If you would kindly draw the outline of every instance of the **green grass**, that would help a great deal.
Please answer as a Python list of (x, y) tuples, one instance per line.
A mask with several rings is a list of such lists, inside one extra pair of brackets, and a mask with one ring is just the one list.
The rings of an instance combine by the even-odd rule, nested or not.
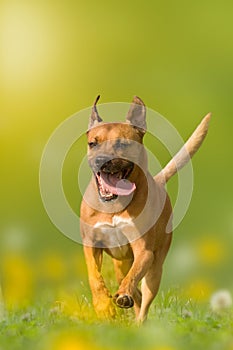
[(152, 306), (148, 321), (141, 327), (136, 326), (133, 321), (133, 314), (130, 310), (119, 312), (116, 320), (109, 322), (101, 322), (95, 318), (90, 303), (87, 299), (81, 301), (77, 299), (78, 311), (72, 315), (68, 313), (59, 305), (54, 306), (50, 302), (42, 303), (16, 311), (9, 311), (0, 324), (0, 350), (19, 350), (23, 349), (50, 350), (114, 349), (152, 349), (162, 350), (183, 349), (211, 349), (216, 350), (233, 349), (233, 310), (231, 309), (219, 315), (212, 313), (207, 303), (195, 303), (180, 297), (177, 290), (171, 290), (165, 293), (161, 292)]

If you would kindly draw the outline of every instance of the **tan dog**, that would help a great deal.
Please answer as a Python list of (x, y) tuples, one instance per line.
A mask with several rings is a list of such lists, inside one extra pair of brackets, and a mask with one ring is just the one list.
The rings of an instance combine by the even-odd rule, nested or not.
[[(206, 116), (182, 149), (154, 179), (147, 170), (147, 155), (142, 143), (146, 128), (146, 109), (144, 104), (139, 98), (135, 97), (124, 123), (104, 123), (97, 112), (96, 104), (99, 99), (99, 95), (93, 107), (87, 134), (88, 140), (88, 159), (94, 175), (85, 193), (81, 207), (81, 229), (88, 272), (94, 307), (99, 317), (113, 317), (115, 313), (114, 302), (118, 307), (127, 308), (134, 306), (137, 321), (142, 322), (146, 319), (150, 305), (157, 294), (161, 279), (163, 262), (169, 249), (172, 237), (172, 210), (170, 201), (165, 189), (164, 185), (180, 168), (184, 166), (198, 149), (207, 133), (210, 114)], [(103, 250), (113, 258), (116, 275), (119, 285), (119, 289), (112, 298), (105, 284), (101, 272)], [(138, 285), (141, 280), (141, 290)]]

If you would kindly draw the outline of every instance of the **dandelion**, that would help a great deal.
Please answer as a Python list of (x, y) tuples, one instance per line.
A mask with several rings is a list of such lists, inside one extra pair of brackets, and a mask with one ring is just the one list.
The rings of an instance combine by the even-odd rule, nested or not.
[(187, 318), (191, 318), (193, 316), (192, 312), (186, 309), (184, 309), (182, 313), (182, 317), (186, 319)]
[(40, 266), (42, 268), (43, 272), (43, 276), (49, 280), (55, 282), (62, 280), (65, 276), (66, 274), (66, 270), (64, 260), (62, 256), (58, 253), (54, 251), (55, 252), (50, 252), (44, 256)]
[(5, 302), (8, 307), (17, 306), (22, 306), (28, 303), (32, 296), (34, 292), (34, 276), (32, 268), (30, 263), (24, 255), (6, 255), (3, 260), (2, 268), (4, 285), (4, 292)]
[(229, 291), (227, 290), (219, 290), (211, 296), (210, 303), (210, 304), (212, 311), (218, 313), (230, 308), (232, 305), (232, 297)]
[(228, 252), (227, 247), (222, 240), (220, 240), (214, 237), (208, 237), (198, 242), (197, 248), (197, 252), (199, 260), (206, 265), (210, 265), (211, 266), (220, 264), (225, 259), (226, 259)]
[(190, 298), (196, 301), (202, 302), (208, 300), (212, 292), (213, 288), (211, 281), (209, 281), (205, 279), (196, 279), (198, 280), (194, 280), (191, 284), (187, 286), (184, 292), (185, 297)]
[(26, 313), (21, 316), (21, 320), (25, 322), (27, 322), (31, 321), (32, 317), (32, 316), (30, 312), (28, 312)]
[(100, 348), (95, 345), (94, 341), (89, 340), (79, 336), (70, 332), (68, 333), (64, 333), (59, 335), (53, 339), (50, 343), (48, 347), (52, 350), (100, 350)]

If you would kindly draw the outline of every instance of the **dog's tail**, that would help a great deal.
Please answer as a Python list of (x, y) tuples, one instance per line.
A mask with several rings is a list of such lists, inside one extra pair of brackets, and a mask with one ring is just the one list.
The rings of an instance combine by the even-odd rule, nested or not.
[(211, 112), (204, 117), (204, 118), (184, 145), (180, 150), (160, 172), (154, 177), (155, 181), (159, 182), (164, 184), (190, 160), (197, 151), (201, 145), (207, 134), (208, 130), (209, 123), (211, 116)]

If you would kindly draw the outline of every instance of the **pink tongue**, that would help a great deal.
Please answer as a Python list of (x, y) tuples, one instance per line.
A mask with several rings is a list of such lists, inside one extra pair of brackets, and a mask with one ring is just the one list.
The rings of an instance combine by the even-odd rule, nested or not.
[(112, 175), (101, 172), (101, 176), (104, 186), (107, 190), (113, 194), (118, 195), (125, 196), (131, 194), (136, 188), (136, 187), (135, 183), (131, 183), (129, 180), (125, 179), (118, 180), (117, 176)]

